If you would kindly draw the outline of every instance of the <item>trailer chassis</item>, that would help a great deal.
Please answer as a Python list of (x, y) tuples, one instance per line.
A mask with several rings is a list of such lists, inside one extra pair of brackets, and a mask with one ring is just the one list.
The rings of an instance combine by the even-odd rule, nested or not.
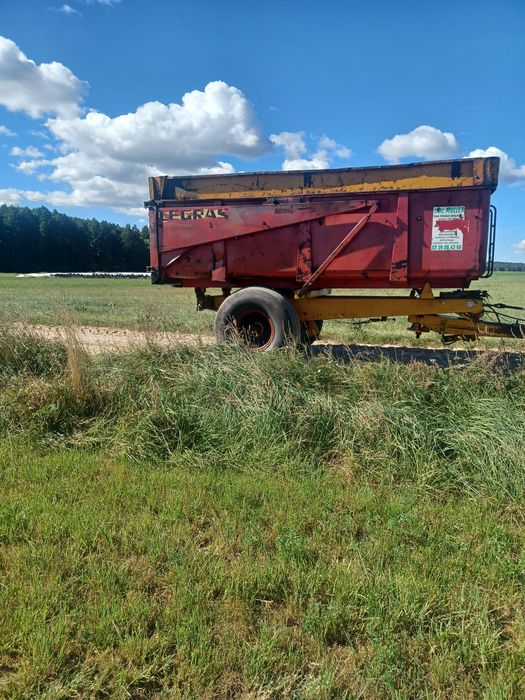
[[(525, 338), (525, 325), (516, 320), (512, 323), (484, 320), (482, 315), (493, 308), (487, 301), (488, 293), (476, 290), (459, 290), (452, 292), (443, 292), (436, 296), (428, 283), (421, 289), (413, 289), (409, 296), (384, 296), (332, 295), (327, 293), (296, 291), (285, 296), (295, 311), (304, 331), (303, 336), (313, 341), (318, 337), (320, 330), (319, 321), (342, 319), (364, 319), (385, 320), (396, 317), (407, 317), (409, 327), (419, 338), (422, 333), (437, 332), (446, 343), (462, 340), (473, 341), (482, 336), (509, 338)], [(197, 308), (218, 311), (231, 294), (231, 289), (223, 289), (221, 294), (211, 295), (203, 288), (196, 288)]]

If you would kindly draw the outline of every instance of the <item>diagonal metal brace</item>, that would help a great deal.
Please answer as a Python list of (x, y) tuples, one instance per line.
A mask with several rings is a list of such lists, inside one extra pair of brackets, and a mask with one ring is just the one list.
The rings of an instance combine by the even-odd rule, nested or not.
[(375, 213), (378, 207), (378, 202), (373, 202), (370, 207), (369, 211), (364, 215), (334, 249), (330, 254), (319, 266), (316, 270), (306, 281), (297, 293), (299, 297), (303, 296), (316, 279), (322, 274), (335, 258), (342, 252), (364, 227), (368, 222), (372, 214)]

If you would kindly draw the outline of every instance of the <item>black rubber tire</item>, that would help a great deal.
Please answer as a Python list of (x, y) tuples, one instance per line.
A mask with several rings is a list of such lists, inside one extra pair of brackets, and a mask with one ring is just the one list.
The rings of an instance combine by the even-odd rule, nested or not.
[(312, 334), (309, 329), (308, 323), (304, 322), (301, 323), (301, 345), (310, 345), (314, 342), (319, 339), (322, 329), (324, 321), (322, 320), (316, 320), (318, 330), (316, 334)]
[(301, 325), (296, 310), (288, 300), (276, 291), (262, 287), (248, 287), (233, 294), (224, 301), (218, 310), (215, 321), (215, 331), (216, 339), (220, 342), (233, 342), (241, 340), (254, 349), (261, 351), (269, 351), (289, 345), (299, 343), (301, 335)]

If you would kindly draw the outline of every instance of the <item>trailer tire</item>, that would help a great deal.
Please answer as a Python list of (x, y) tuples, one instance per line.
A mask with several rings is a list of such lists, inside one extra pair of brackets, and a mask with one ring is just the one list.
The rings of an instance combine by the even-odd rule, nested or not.
[(296, 344), (300, 341), (301, 333), (301, 325), (296, 310), (286, 298), (274, 290), (262, 287), (250, 287), (240, 290), (227, 298), (219, 308), (215, 321), (215, 334), (218, 342), (233, 342), (239, 339), (254, 349), (262, 351), (269, 351), (292, 344)]

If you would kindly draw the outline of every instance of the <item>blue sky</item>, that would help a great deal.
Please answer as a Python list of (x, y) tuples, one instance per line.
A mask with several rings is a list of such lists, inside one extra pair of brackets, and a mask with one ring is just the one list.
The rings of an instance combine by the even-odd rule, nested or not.
[(525, 260), (525, 39), (525, 4), (522, 0), (434, 2), (387, 1), (306, 3), (267, 0), (257, 4), (238, 1), (117, 0), (20, 0), (0, 5), (0, 201), (33, 206), (42, 204), (81, 216), (95, 215), (121, 222), (139, 220), (148, 174), (367, 165), (461, 156), (483, 151), (502, 155), (501, 184), (494, 198), (499, 213), (497, 259)]

